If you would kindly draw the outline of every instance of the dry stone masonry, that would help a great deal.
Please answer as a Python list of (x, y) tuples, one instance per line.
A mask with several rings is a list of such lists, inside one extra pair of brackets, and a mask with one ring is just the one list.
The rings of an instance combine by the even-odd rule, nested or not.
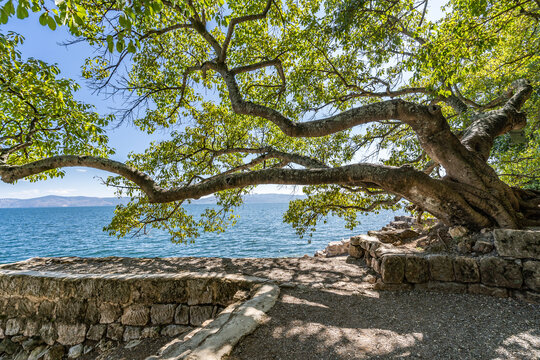
[[(399, 290), (414, 289), (430, 291), (443, 291), (463, 293), (482, 294), (503, 297), (510, 296), (533, 302), (540, 302), (540, 229), (521, 230), (497, 229), (492, 231), (486, 230), (478, 234), (468, 234), (465, 228), (453, 228), (443, 234), (435, 232), (440, 239), (437, 251), (430, 251), (429, 247), (420, 247), (418, 241), (411, 246), (401, 246), (415, 237), (415, 225), (413, 218), (399, 217), (382, 231), (352, 237), (348, 245), (349, 256), (362, 259), (381, 276), (376, 286), (378, 289)], [(420, 230), (416, 235), (417, 240), (423, 235)]]
[(76, 358), (108, 342), (125, 342), (162, 336), (174, 337), (200, 326), (206, 321), (215, 317), (222, 310), (252, 288), (253, 282), (244, 280), (240, 277), (196, 274), (126, 275), (72, 275), (60, 273), (0, 270), (0, 359), (53, 359)]

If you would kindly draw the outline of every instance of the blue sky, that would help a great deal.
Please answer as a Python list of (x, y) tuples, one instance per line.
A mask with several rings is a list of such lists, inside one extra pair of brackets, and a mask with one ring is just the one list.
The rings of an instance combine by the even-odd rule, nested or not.
[[(121, 103), (116, 105), (114, 99), (109, 99), (102, 95), (93, 93), (86, 87), (81, 75), (81, 66), (86, 58), (93, 54), (93, 49), (83, 42), (65, 47), (60, 44), (71, 38), (65, 28), (59, 28), (54, 31), (40, 25), (36, 14), (31, 14), (29, 18), (21, 20), (12, 17), (7, 25), (0, 25), (0, 32), (14, 31), (24, 36), (26, 40), (20, 50), (24, 57), (35, 57), (50, 63), (58, 64), (62, 76), (76, 80), (82, 85), (81, 89), (76, 95), (77, 99), (94, 105), (99, 113), (106, 114), (113, 108), (121, 107)], [(84, 168), (67, 168), (65, 178), (31, 183), (27, 181), (19, 181), (16, 185), (6, 184), (0, 181), (0, 198), (29, 198), (50, 195), (75, 196), (96, 196), (101, 197), (114, 196), (114, 190), (101, 184), (100, 178), (105, 178), (110, 174), (99, 170)], [(157, 140), (167, 135), (162, 133), (151, 135), (144, 134), (131, 125), (126, 123), (118, 127), (112, 128), (108, 131), (110, 146), (116, 149), (116, 153), (113, 159), (120, 161), (126, 160), (128, 152), (142, 152), (152, 140)], [(256, 188), (258, 193), (291, 193), (293, 187), (280, 187), (267, 185)], [(437, 0), (430, 3), (430, 18), (438, 18), (441, 13), (439, 9), (444, 0)]]

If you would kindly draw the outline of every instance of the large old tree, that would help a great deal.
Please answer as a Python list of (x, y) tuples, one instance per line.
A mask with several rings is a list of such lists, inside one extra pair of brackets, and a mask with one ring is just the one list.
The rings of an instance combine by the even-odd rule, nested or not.
[[(6, 23), (10, 16), (27, 17), (29, 10), (37, 12), (42, 26), (68, 26), (76, 41), (86, 41), (99, 51), (83, 65), (83, 74), (95, 89), (126, 97), (125, 108), (105, 118), (72, 97), (77, 84), (59, 77), (57, 68), (35, 60), (24, 61), (16, 48), (21, 39), (14, 34), (0, 36), (0, 177), (8, 184), (24, 178), (37, 179), (62, 175), (62, 168), (79, 166), (103, 169), (119, 176), (106, 180), (121, 193), (133, 197), (129, 205), (118, 208), (109, 230), (120, 235), (150, 225), (168, 229), (177, 241), (196, 235), (199, 230), (216, 231), (231, 221), (230, 212), (253, 187), (260, 184), (303, 185), (308, 199), (293, 201), (285, 216), (301, 233), (312, 228), (320, 218), (332, 213), (346, 218), (352, 227), (356, 213), (411, 204), (416, 211), (429, 213), (449, 225), (463, 225), (473, 230), (485, 227), (517, 228), (540, 224), (540, 123), (539, 119), (540, 47), (540, 0), (451, 0), (441, 16), (432, 15), (435, 5), (425, 0), (298, 0), (249, 0), (245, 1), (187, 0), (124, 1), (120, 0), (66, 0), (55, 5), (39, 0), (6, 1), (1, 7), (0, 22)], [(124, 163), (111, 160), (104, 129), (112, 122), (130, 121), (147, 133), (169, 128), (167, 139), (153, 144), (144, 154), (134, 154)], [(215, 193), (220, 207), (208, 209), (200, 218), (193, 218), (183, 207), (188, 201)], [(520, 141), (512, 140), (508, 133), (519, 134)]]

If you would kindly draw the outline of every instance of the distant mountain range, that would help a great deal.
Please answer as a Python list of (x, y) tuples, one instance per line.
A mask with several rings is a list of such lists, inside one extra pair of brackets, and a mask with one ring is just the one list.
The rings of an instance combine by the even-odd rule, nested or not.
[[(57, 196), (52, 195), (42, 197), (27, 199), (0, 198), (0, 208), (31, 208), (54, 207), (74, 207), (115, 206), (121, 204), (125, 204), (130, 200), (127, 198), (121, 198), (109, 197), (105, 198), (77, 196), (71, 197)], [(244, 197), (245, 203), (285, 203), (295, 199), (306, 198), (302, 195), (274, 194), (254, 194)], [(216, 200), (213, 196), (193, 201), (192, 204), (215, 204)]]

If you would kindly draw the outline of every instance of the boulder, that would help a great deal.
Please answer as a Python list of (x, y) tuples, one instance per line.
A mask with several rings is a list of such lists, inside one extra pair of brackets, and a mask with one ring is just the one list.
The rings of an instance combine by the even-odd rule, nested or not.
[(325, 249), (326, 257), (332, 257), (346, 255), (348, 254), (349, 246), (349, 240), (345, 240), (330, 242)]
[(102, 303), (99, 307), (100, 319), (100, 323), (105, 324), (107, 324), (115, 322), (121, 314), (121, 310), (119, 305), (111, 303)]
[(494, 244), (489, 241), (485, 240), (478, 240), (474, 245), (472, 248), (473, 251), (484, 254), (489, 253), (494, 250)]
[(528, 258), (540, 260), (540, 231), (528, 230), (497, 229), (493, 231), (495, 248), (496, 248), (499, 255), (523, 259)]
[(359, 246), (355, 245), (350, 245), (349, 248), (349, 254), (351, 257), (358, 258), (362, 258), (364, 250)]
[(6, 323), (5, 334), (6, 336), (10, 336), (17, 335), (23, 332), (24, 325), (22, 321), (20, 319), (16, 318), (11, 318), (13, 319), (8, 319)]
[(520, 266), (513, 261), (497, 257), (485, 257), (480, 259), (480, 264), (481, 282), (486, 285), (500, 287), (519, 289), (523, 283), (523, 279)]
[(461, 238), (468, 234), (469, 233), (468, 229), (463, 226), (453, 226), (455, 227), (451, 227), (448, 231), (448, 233), (452, 238), (457, 239)]
[(84, 347), (83, 344), (79, 344), (69, 348), (68, 353), (68, 359), (74, 359), (78, 358), (82, 355)]

